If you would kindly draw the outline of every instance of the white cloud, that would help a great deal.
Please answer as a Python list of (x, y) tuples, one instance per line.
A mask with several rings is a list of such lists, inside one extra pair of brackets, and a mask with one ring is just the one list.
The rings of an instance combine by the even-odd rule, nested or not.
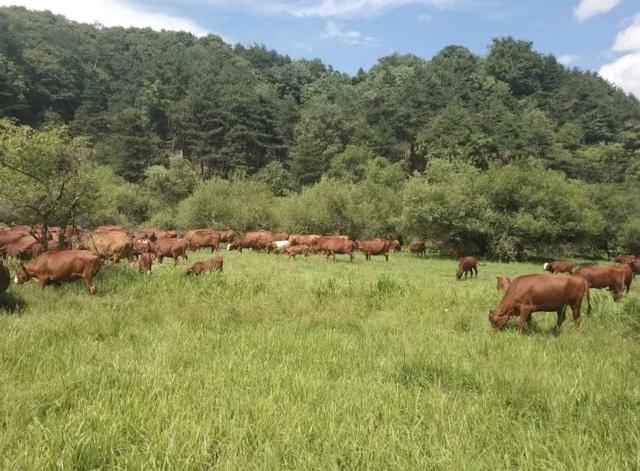
[(409, 5), (418, 5), (429, 6), (443, 9), (469, 5), (476, 5), (480, 2), (487, 2), (492, 0), (268, 0), (260, 2), (253, 0), (237, 0), (245, 4), (253, 4), (262, 11), (273, 13), (283, 13), (299, 17), (347, 18), (375, 16), (385, 11)]
[(617, 35), (612, 50), (613, 51), (624, 54), (611, 62), (602, 66), (599, 71), (599, 75), (627, 92), (632, 93), (640, 99), (640, 13)]
[(154, 8), (135, 5), (125, 0), (0, 0), (0, 6), (22, 6), (32, 10), (48, 10), (54, 13), (63, 15), (69, 19), (84, 23), (99, 23), (105, 26), (149, 27), (155, 30), (178, 30), (189, 31), (199, 36), (205, 36), (209, 32), (191, 19), (171, 15), (161, 12)]
[(578, 20), (583, 21), (590, 18), (610, 11), (622, 2), (622, 0), (580, 0), (580, 2), (574, 11), (575, 16)]
[(600, 68), (599, 75), (614, 84), (618, 86), (627, 92), (632, 93), (640, 99), (640, 52), (637, 52), (625, 55), (615, 61)]
[(632, 21), (630, 25), (628, 26), (617, 35), (613, 48), (616, 52), (640, 51), (640, 15), (637, 15)]
[(327, 39), (333, 39), (351, 45), (369, 45), (374, 43), (377, 41), (371, 36), (365, 35), (358, 31), (354, 31), (344, 30), (341, 25), (334, 21), (328, 21), (325, 27), (323, 37)]
[(574, 65), (579, 61), (581, 57), (578, 55), (574, 55), (569, 54), (565, 55), (562, 55), (558, 57), (557, 58), (558, 62), (566, 66), (569, 66)]

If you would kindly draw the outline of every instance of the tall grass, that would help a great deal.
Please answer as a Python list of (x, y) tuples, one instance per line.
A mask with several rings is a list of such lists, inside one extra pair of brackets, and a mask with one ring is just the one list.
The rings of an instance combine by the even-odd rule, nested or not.
[[(480, 280), (456, 282), (454, 261), (413, 259), (404, 255), (353, 264), (316, 257), (294, 260), (264, 254), (225, 252), (225, 273), (187, 279), (169, 260), (145, 277), (126, 265), (103, 267), (98, 278), (98, 296), (90, 296), (81, 281), (43, 290), (33, 284), (14, 286), (4, 302), (13, 308), (0, 311), (0, 467), (4, 469), (88, 468), (257, 469), (390, 469), (631, 469), (640, 467), (640, 306), (637, 285), (623, 302), (616, 305), (605, 292), (593, 292), (594, 313), (577, 332), (568, 320), (558, 337), (549, 335), (556, 314), (535, 314), (533, 332), (522, 336), (513, 328), (493, 333), (487, 313), (499, 300), (494, 276), (541, 272), (539, 265), (489, 263), (480, 267)], [(202, 251), (189, 260), (209, 257)]]

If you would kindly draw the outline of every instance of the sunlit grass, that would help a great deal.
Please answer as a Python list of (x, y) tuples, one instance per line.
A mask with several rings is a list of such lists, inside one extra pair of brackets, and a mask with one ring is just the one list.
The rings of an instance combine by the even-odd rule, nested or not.
[[(98, 296), (89, 296), (82, 281), (42, 290), (34, 284), (12, 286), (0, 318), (0, 467), (4, 469), (184, 468), (271, 469), (291, 468), (522, 469), (626, 469), (640, 467), (640, 306), (637, 285), (622, 303), (614, 304), (607, 292), (592, 293), (593, 313), (576, 332), (568, 319), (558, 337), (550, 336), (556, 314), (535, 314), (533, 332), (523, 336), (511, 327), (500, 333), (491, 331), (487, 312), (499, 301), (495, 276), (542, 272), (540, 265), (488, 263), (480, 267), (480, 280), (456, 282), (456, 261), (413, 259), (404, 254), (366, 263), (361, 255), (355, 264), (328, 261), (321, 257), (294, 260), (265, 254), (225, 252), (225, 273), (185, 278), (183, 261), (175, 269), (170, 259), (147, 276), (126, 265), (102, 267), (97, 280)], [(190, 256), (189, 263), (210, 257), (206, 251)]]

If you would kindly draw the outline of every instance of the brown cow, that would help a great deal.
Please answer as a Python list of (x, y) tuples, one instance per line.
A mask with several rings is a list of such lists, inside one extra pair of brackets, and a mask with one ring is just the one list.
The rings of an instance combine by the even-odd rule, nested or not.
[(249, 232), (236, 241), (231, 243), (227, 246), (227, 250), (237, 250), (241, 252), (244, 249), (251, 249), (259, 251), (262, 250), (270, 250), (272, 242), (279, 241), (288, 240), (288, 233), (276, 233), (265, 231), (258, 231), (256, 232)]
[(472, 279), (475, 272), (476, 279), (478, 276), (478, 268), (477, 270), (478, 261), (475, 257), (469, 256), (470, 257), (460, 258), (458, 268), (456, 274), (456, 278), (460, 281), (462, 278), (463, 273), (464, 275), (464, 279), (467, 280), (467, 274), (470, 273)]
[(543, 265), (544, 270), (554, 274), (560, 273), (564, 273), (573, 274), (575, 266), (574, 262), (568, 261), (552, 261)]
[(398, 239), (394, 239), (390, 241), (390, 250), (394, 253), (396, 253), (400, 251), (401, 249), (401, 243)]
[(356, 244), (346, 236), (322, 236), (314, 242), (312, 246), (313, 251), (326, 253), (328, 259), (331, 255), (334, 261), (336, 260), (335, 255), (336, 253), (341, 254), (347, 254), (350, 258), (350, 262), (354, 263), (355, 259), (353, 252)]
[(116, 230), (105, 230), (98, 232), (87, 232), (81, 235), (79, 239), (76, 237), (72, 238), (72, 245), (73, 249), (85, 249), (90, 251), (102, 258), (110, 258), (114, 263), (118, 263), (122, 258), (132, 259), (133, 255), (133, 240), (127, 233)]
[(169, 231), (156, 227), (148, 227), (141, 230), (147, 234), (147, 238), (152, 238), (152, 235), (156, 240), (173, 239), (177, 238), (177, 231)]
[(626, 264), (632, 269), (633, 274), (640, 274), (640, 258), (635, 257), (631, 256), (620, 256), (615, 258), (617, 263)]
[(148, 252), (143, 252), (145, 253), (141, 253), (138, 262), (138, 269), (140, 273), (145, 273), (149, 274), (151, 273), (153, 261), (152, 254)]
[(631, 255), (620, 255), (615, 257), (614, 261), (616, 262), (614, 263), (623, 263), (631, 265), (635, 260), (637, 258)]
[(623, 293), (625, 284), (625, 270), (619, 265), (593, 265), (584, 267), (578, 269), (574, 274), (584, 279), (588, 282), (590, 288), (601, 289), (605, 288), (612, 292), (614, 300), (618, 301)]
[(25, 260), (34, 258), (39, 255), (41, 247), (40, 241), (38, 240), (30, 234), (24, 234), (22, 237), (10, 243), (6, 244), (4, 248), (6, 256)]
[(4, 265), (2, 260), (0, 258), (0, 295), (5, 292), (8, 288), (10, 284), (10, 273), (7, 267), (5, 266)]
[(22, 283), (32, 278), (36, 280), (43, 288), (47, 285), (57, 281), (67, 280), (75, 278), (83, 278), (90, 293), (95, 294), (96, 290), (96, 286), (93, 278), (97, 272), (100, 266), (100, 260), (98, 256), (86, 250), (67, 250), (69, 251), (50, 252), (46, 252), (42, 254), (35, 260), (22, 264), (17, 268), (15, 278), (16, 283)]
[(155, 245), (155, 253), (158, 263), (162, 263), (164, 257), (171, 257), (174, 261), (174, 265), (178, 263), (178, 258), (181, 257), (188, 261), (187, 253), (188, 247), (186, 242), (181, 239), (174, 239), (170, 238), (168, 239), (160, 239)]
[(506, 292), (511, 283), (511, 281), (508, 277), (497, 276), (497, 290), (499, 291)]
[(632, 266), (626, 263), (618, 263), (617, 265), (623, 270), (624, 274), (624, 283), (626, 288), (626, 292), (629, 293), (634, 274), (632, 268)]
[(308, 235), (294, 234), (290, 235), (288, 239), (292, 246), (300, 245), (304, 245), (311, 246), (315, 241), (321, 237), (320, 235)]
[(410, 245), (409, 250), (411, 254), (411, 255), (426, 257), (426, 247), (425, 243), (421, 242), (415, 242)]
[(356, 241), (356, 245), (359, 250), (365, 253), (366, 260), (370, 261), (372, 255), (384, 255), (386, 261), (388, 262), (388, 253), (390, 249), (390, 241), (377, 238), (374, 239), (363, 241), (360, 240)]
[(189, 250), (196, 250), (204, 248), (210, 248), (212, 253), (219, 248), (220, 237), (218, 231), (210, 229), (202, 229), (198, 230), (191, 230), (186, 233), (183, 239), (188, 245)]
[(208, 271), (216, 271), (223, 272), (223, 258), (220, 256), (216, 256), (205, 262), (197, 262), (186, 270), (185, 273), (188, 276), (194, 275), (195, 276), (199, 275)]
[(530, 325), (532, 312), (557, 312), (558, 316), (556, 326), (554, 330), (557, 334), (565, 318), (566, 305), (571, 307), (575, 326), (578, 327), (580, 322), (580, 314), (583, 298), (587, 296), (588, 308), (588, 313), (592, 312), (589, 294), (589, 284), (582, 278), (570, 275), (554, 276), (537, 274), (521, 276), (512, 281), (498, 306), (489, 313), (489, 319), (493, 327), (497, 329), (502, 329), (513, 314), (519, 316), (518, 325), (521, 332), (523, 331), (525, 324)]
[(149, 239), (134, 239), (133, 246), (133, 256), (138, 259), (140, 255), (147, 253), (155, 253), (155, 246), (154, 242)]
[(294, 246), (287, 247), (284, 251), (289, 257), (294, 259), (295, 260), (296, 255), (303, 255), (306, 257), (308, 257), (310, 253), (310, 247), (307, 245), (292, 245)]

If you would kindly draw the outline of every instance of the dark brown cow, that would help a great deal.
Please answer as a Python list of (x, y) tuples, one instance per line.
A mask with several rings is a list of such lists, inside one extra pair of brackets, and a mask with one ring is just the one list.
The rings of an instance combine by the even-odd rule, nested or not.
[(187, 243), (190, 250), (196, 250), (204, 248), (210, 248), (212, 253), (219, 248), (220, 238), (218, 231), (210, 229), (202, 229), (198, 230), (191, 230), (186, 233), (183, 239)]
[(497, 290), (499, 291), (506, 292), (511, 283), (511, 281), (508, 277), (497, 276)]
[(188, 259), (187, 255), (188, 247), (187, 243), (183, 240), (168, 238), (170, 239), (159, 239), (155, 245), (155, 253), (158, 263), (162, 263), (164, 257), (171, 257), (174, 261), (174, 265), (178, 263), (179, 257), (183, 257), (186, 261)]
[(284, 251), (289, 257), (294, 259), (295, 260), (296, 255), (303, 255), (306, 257), (308, 257), (310, 253), (310, 247), (307, 245), (292, 245), (294, 246), (287, 247)]
[(100, 260), (98, 256), (86, 250), (66, 250), (68, 251), (50, 252), (46, 252), (40, 255), (37, 259), (20, 265), (16, 271), (15, 279), (16, 283), (22, 283), (32, 278), (43, 287), (54, 282), (79, 278), (83, 278), (91, 295), (96, 293), (96, 286), (93, 278), (97, 272), (100, 266)]
[(347, 254), (350, 258), (350, 262), (355, 262), (355, 257), (353, 253), (356, 244), (346, 236), (322, 236), (314, 242), (312, 246), (312, 250), (318, 252), (324, 252), (328, 258), (332, 255), (334, 262), (336, 259), (334, 254)]
[(411, 255), (426, 257), (426, 247), (425, 243), (421, 242), (415, 242), (410, 245), (409, 250), (411, 254)]
[(143, 252), (145, 253), (141, 253), (138, 262), (138, 269), (140, 273), (145, 273), (150, 274), (152, 269), (153, 259), (152, 254), (148, 252)]
[(590, 288), (601, 289), (608, 289), (612, 292), (614, 300), (618, 301), (623, 293), (625, 284), (625, 270), (619, 265), (594, 265), (579, 268), (574, 274), (584, 279), (588, 282)]
[(216, 256), (204, 262), (197, 262), (186, 270), (185, 273), (188, 276), (196, 276), (209, 271), (216, 271), (223, 272), (223, 258), (220, 256)]
[(544, 270), (554, 274), (561, 273), (565, 273), (572, 274), (575, 268), (575, 264), (570, 261), (552, 261), (543, 265)]
[(5, 266), (4, 265), (2, 260), (0, 258), (0, 295), (5, 292), (8, 288), (10, 284), (10, 273), (7, 267)]
[(363, 241), (361, 240), (356, 241), (356, 245), (358, 249), (364, 253), (366, 260), (370, 261), (372, 255), (384, 255), (386, 261), (388, 261), (388, 253), (390, 249), (390, 241), (377, 238)]
[(589, 294), (589, 284), (582, 278), (570, 275), (562, 275), (554, 276), (543, 274), (545, 275), (527, 275), (518, 277), (512, 281), (501, 301), (495, 309), (490, 311), (489, 318), (492, 326), (497, 329), (503, 328), (512, 314), (518, 316), (518, 325), (521, 332), (523, 331), (525, 324), (530, 325), (532, 312), (557, 312), (558, 316), (557, 323), (554, 330), (557, 334), (565, 318), (566, 305), (571, 307), (575, 326), (578, 327), (580, 322), (580, 314), (583, 298), (587, 296), (588, 308), (588, 314), (591, 310)]
[(458, 268), (456, 274), (456, 278), (460, 281), (462, 278), (463, 273), (464, 275), (464, 279), (467, 280), (467, 274), (470, 273), (472, 279), (475, 272), (476, 279), (478, 276), (478, 268), (477, 270), (478, 261), (475, 257), (469, 256), (470, 257), (460, 258)]

